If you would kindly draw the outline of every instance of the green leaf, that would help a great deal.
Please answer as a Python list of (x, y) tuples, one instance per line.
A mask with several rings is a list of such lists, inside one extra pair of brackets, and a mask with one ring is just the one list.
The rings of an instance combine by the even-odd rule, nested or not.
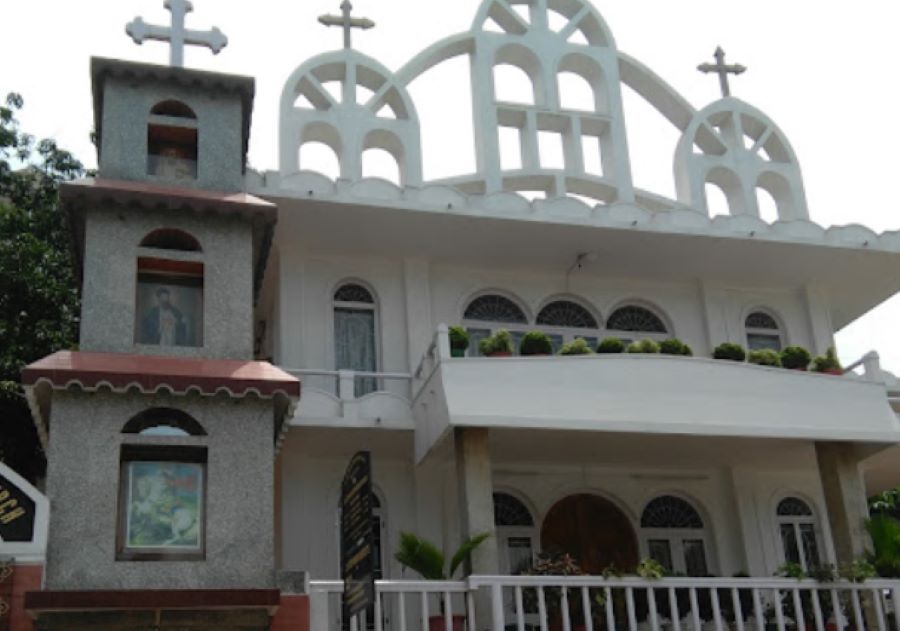
[(426, 540), (422, 539), (411, 533), (401, 531), (400, 542), (395, 558), (402, 566), (407, 567), (418, 573), (427, 580), (442, 580), (446, 578), (443, 572), (445, 560), (443, 553), (434, 545)]
[(463, 543), (452, 557), (448, 576), (452, 578), (460, 564), (469, 559), (473, 551), (483, 543), (487, 539), (491, 536), (492, 533), (487, 532), (472, 536)]

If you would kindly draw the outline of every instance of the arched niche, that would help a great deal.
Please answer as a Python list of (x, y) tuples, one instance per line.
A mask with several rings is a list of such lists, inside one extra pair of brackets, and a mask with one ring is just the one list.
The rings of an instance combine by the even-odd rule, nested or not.
[(402, 141), (395, 133), (382, 129), (377, 129), (369, 132), (366, 136), (362, 145), (363, 153), (362, 169), (364, 177), (368, 177), (366, 155), (375, 160), (368, 163), (369, 168), (377, 167), (372, 176), (381, 177), (401, 186), (406, 185), (408, 168), (406, 162), (406, 155)]
[(540, 107), (545, 105), (544, 90), (544, 73), (541, 61), (533, 51), (524, 45), (516, 43), (509, 43), (499, 48), (496, 52), (494, 66), (495, 74), (498, 66), (512, 66), (522, 71), (531, 82), (533, 95), (531, 103)]
[[(593, 95), (593, 110), (599, 113), (609, 112), (608, 91), (603, 70), (599, 63), (594, 59), (583, 54), (577, 53), (571, 53), (562, 58), (558, 66), (558, 74), (571, 73), (582, 79), (589, 85)], [(562, 92), (560, 92), (561, 105), (563, 99)]]
[(207, 432), (199, 422), (190, 415), (183, 411), (175, 408), (157, 407), (142, 411), (127, 421), (122, 430), (122, 434), (137, 434), (161, 436), (206, 436)]
[[(705, 180), (705, 191), (708, 190), (708, 186), (712, 185), (716, 187), (724, 194), (728, 206), (729, 214), (734, 215), (746, 214), (747, 210), (745, 203), (743, 185), (736, 173), (729, 169), (722, 167), (717, 167), (710, 170), (707, 174)], [(713, 214), (709, 211), (708, 202), (705, 202), (707, 214)]]
[(202, 248), (198, 240), (191, 234), (181, 230), (172, 228), (161, 228), (148, 233), (140, 242), (140, 247), (189, 252), (202, 252)]

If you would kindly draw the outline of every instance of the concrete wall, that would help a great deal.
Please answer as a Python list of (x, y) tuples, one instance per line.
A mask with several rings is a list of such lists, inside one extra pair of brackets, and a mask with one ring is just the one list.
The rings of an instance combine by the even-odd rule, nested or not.
[(238, 96), (210, 91), (206, 93), (196, 88), (144, 80), (137, 84), (126, 79), (111, 77), (106, 80), (103, 101), (102, 142), (99, 173), (101, 177), (116, 179), (166, 182), (166, 180), (148, 175), (148, 125), (151, 110), (156, 104), (168, 100), (177, 100), (191, 108), (197, 116), (198, 140), (198, 176), (196, 180), (177, 179), (177, 186), (230, 191), (243, 190), (242, 104)]
[[(273, 417), (271, 402), (217, 398), (150, 396), (59, 392), (54, 395), (48, 460), (47, 489), (52, 508), (46, 572), (47, 590), (139, 589), (269, 588), (274, 586)], [(186, 562), (116, 561), (117, 508), (119, 487), (120, 452), (122, 444), (151, 445), (207, 445), (206, 560)], [(197, 419), (209, 436), (191, 437), (154, 437), (120, 433), (127, 420), (146, 408), (159, 406), (179, 408)]]
[(540, 308), (555, 298), (572, 298), (588, 306), (602, 322), (620, 305), (634, 303), (651, 306), (669, 324), (671, 334), (691, 345), (696, 355), (709, 356), (716, 345), (729, 340), (746, 346), (744, 319), (753, 310), (762, 308), (773, 314), (783, 326), (784, 345), (801, 345), (821, 354), (832, 342), (830, 323), (823, 301), (810, 301), (806, 290), (733, 286), (702, 280), (692, 283), (650, 282), (635, 278), (614, 278), (580, 272), (570, 275), (525, 269), (490, 269), (401, 258), (354, 258), (322, 253), (306, 253), (290, 246), (289, 236), (281, 234), (277, 262), (269, 268), (267, 284), (277, 297), (259, 316), (270, 321), (275, 362), (287, 367), (331, 369), (334, 365), (332, 297), (336, 287), (346, 279), (369, 286), (378, 301), (378, 327), (380, 370), (405, 372), (415, 369), (438, 324), (460, 324), (466, 305), (476, 294), (490, 290), (500, 292), (516, 300), (524, 308), (532, 325)]
[[(218, 217), (212, 220), (181, 212), (173, 212), (98, 209), (87, 212), (86, 225), (80, 349), (87, 351), (177, 355), (195, 357), (251, 359), (253, 350), (253, 258), (252, 229), (248, 222), (237, 218)], [(144, 346), (135, 343), (135, 324), (137, 263), (139, 256), (204, 263), (204, 315), (203, 346), (199, 348)], [(187, 252), (142, 248), (138, 245), (146, 235), (160, 228), (180, 229), (194, 236), (202, 246), (202, 252)]]

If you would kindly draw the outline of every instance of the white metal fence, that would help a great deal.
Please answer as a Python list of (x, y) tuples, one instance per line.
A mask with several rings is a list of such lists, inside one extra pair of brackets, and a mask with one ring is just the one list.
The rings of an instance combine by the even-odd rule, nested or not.
[(341, 621), (340, 612), (341, 581), (311, 581), (311, 627), (313, 631), (351, 630), (406, 631), (900, 631), (896, 613), (900, 598), (900, 581), (870, 580), (860, 583), (841, 581), (825, 583), (811, 580), (771, 579), (668, 578), (656, 580), (632, 578), (517, 576), (473, 576), (464, 581), (377, 581), (375, 607), (355, 621)]

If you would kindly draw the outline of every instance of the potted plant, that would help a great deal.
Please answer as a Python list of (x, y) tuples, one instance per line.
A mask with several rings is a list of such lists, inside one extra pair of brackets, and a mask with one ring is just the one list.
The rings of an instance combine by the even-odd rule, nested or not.
[(519, 351), (521, 356), (551, 355), (553, 351), (550, 337), (544, 333), (539, 331), (533, 331), (525, 334), (520, 343)]
[(577, 355), (586, 355), (593, 354), (593, 352), (585, 339), (581, 338), (576, 338), (574, 341), (564, 344), (558, 354), (566, 356)]
[[(470, 559), (472, 552), (491, 536), (491, 533), (482, 533), (471, 537), (464, 541), (452, 556), (448, 568), (444, 553), (432, 543), (409, 532), (401, 532), (399, 546), (394, 556), (401, 565), (418, 573), (426, 580), (451, 580), (459, 566)], [(429, 631), (444, 631), (444, 617), (442, 615), (429, 617)], [(453, 615), (452, 631), (464, 631), (466, 615)], [(442, 598), (441, 610), (443, 613), (445, 605)]]
[(688, 345), (677, 339), (674, 338), (665, 340), (659, 344), (659, 352), (666, 355), (685, 356), (692, 356), (693, 354), (692, 350)]
[(660, 351), (660, 345), (656, 342), (650, 339), (644, 339), (642, 340), (636, 341), (630, 344), (627, 349), (627, 353), (634, 354), (658, 354)]
[(830, 346), (824, 356), (817, 356), (813, 361), (814, 371), (820, 373), (843, 376), (844, 372), (840, 362), (837, 357), (835, 349)]
[(751, 351), (748, 355), (748, 360), (750, 363), (762, 366), (777, 367), (781, 367), (781, 360), (779, 355), (776, 351), (769, 349), (759, 349)]
[(746, 358), (746, 352), (742, 346), (738, 344), (725, 342), (721, 344), (714, 349), (713, 356), (716, 359), (744, 362)]
[(806, 371), (812, 359), (811, 355), (805, 348), (798, 346), (789, 346), (781, 351), (780, 357), (781, 365), (785, 368), (795, 370)]
[(626, 348), (625, 344), (621, 339), (614, 337), (609, 337), (602, 340), (597, 347), (597, 353), (604, 354), (614, 354), (623, 353)]
[(512, 356), (514, 349), (513, 339), (510, 333), (504, 329), (500, 329), (491, 336), (480, 341), (479, 346), (482, 355), (489, 357), (507, 357)]
[(448, 333), (451, 353), (451, 357), (464, 357), (470, 342), (469, 335), (465, 328), (458, 326), (451, 326)]
[[(556, 554), (540, 554), (532, 567), (522, 572), (524, 576), (587, 576), (573, 556), (567, 553)], [(549, 631), (561, 631), (563, 615), (561, 587), (544, 587), (545, 610), (547, 615), (548, 627)], [(568, 609), (571, 631), (583, 631), (586, 627), (583, 604), (580, 593), (573, 597), (570, 592), (568, 603)], [(523, 593), (523, 601), (525, 612), (538, 613), (538, 596), (536, 588), (524, 588)], [(595, 593), (591, 603), (592, 615), (596, 616), (605, 604), (601, 593)]]

